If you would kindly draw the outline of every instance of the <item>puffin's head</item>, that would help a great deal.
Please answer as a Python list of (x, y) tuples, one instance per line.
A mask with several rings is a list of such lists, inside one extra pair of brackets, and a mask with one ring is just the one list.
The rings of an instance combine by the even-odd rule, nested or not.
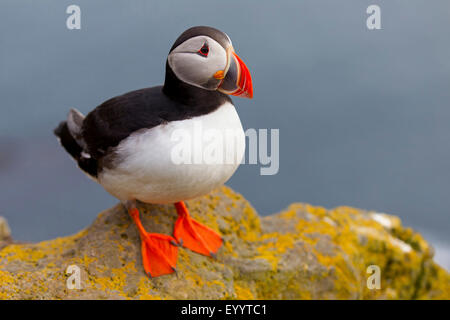
[(230, 38), (224, 33), (211, 27), (200, 26), (188, 29), (179, 36), (172, 47), (168, 56), (168, 65), (178, 79), (188, 84), (208, 90), (217, 90), (223, 93), (242, 97), (253, 98), (253, 91), (252, 82), (249, 70), (244, 63), (237, 55), (234, 51)]

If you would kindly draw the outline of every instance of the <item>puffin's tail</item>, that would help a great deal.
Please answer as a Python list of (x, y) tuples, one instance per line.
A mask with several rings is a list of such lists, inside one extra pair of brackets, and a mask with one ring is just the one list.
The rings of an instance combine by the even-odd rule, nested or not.
[(54, 134), (58, 137), (61, 144), (64, 148), (78, 164), (79, 167), (90, 176), (95, 179), (97, 177), (97, 173), (98, 164), (97, 160), (93, 158), (84, 150), (85, 146), (85, 142), (82, 138), (81, 132), (82, 124), (84, 120), (84, 116), (76, 109), (71, 109), (68, 116), (67, 120), (60, 123), (58, 127), (54, 129)]

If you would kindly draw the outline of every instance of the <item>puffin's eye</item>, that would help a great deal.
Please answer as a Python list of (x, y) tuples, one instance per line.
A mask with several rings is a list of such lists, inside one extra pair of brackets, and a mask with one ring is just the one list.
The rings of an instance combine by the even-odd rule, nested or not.
[(201, 55), (205, 57), (207, 57), (209, 52), (209, 48), (207, 44), (208, 43), (204, 43), (202, 47), (202, 48), (197, 52)]

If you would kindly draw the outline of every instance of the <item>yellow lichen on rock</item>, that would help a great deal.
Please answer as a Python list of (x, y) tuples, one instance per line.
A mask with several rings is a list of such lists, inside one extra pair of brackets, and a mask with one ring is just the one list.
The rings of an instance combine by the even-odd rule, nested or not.
[[(91, 226), (75, 235), (34, 244), (20, 244), (6, 243), (0, 246), (0, 299), (380, 299), (426, 299), (433, 298), (448, 299), (450, 295), (450, 278), (448, 273), (433, 262), (433, 250), (419, 234), (408, 228), (403, 228), (398, 217), (345, 207), (330, 210), (305, 204), (294, 204), (281, 213), (261, 218), (243, 197), (229, 188), (224, 187), (206, 196), (186, 202), (193, 217), (221, 233), (225, 242), (214, 260), (180, 248), (177, 266), (177, 274), (151, 279), (146, 276), (141, 264), (140, 241), (136, 228), (121, 205), (102, 212)], [(150, 232), (171, 234), (176, 216), (173, 206), (140, 204), (144, 227)], [(367, 267), (377, 265), (381, 272), (381, 289), (369, 289)], [(65, 272), (69, 266), (79, 266), (81, 289), (69, 289), (67, 284), (71, 276)]]

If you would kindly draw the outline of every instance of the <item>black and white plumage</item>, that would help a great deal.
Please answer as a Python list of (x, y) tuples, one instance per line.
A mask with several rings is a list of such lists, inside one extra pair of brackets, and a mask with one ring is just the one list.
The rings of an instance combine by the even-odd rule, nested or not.
[[(114, 196), (123, 201), (138, 200), (149, 203), (173, 203), (202, 195), (219, 186), (229, 179), (237, 168), (244, 154), (245, 146), (245, 139), (240, 119), (228, 94), (248, 97), (252, 96), (251, 78), (246, 67), (235, 53), (229, 38), (225, 33), (211, 27), (194, 27), (186, 31), (176, 40), (169, 53), (166, 65), (166, 75), (164, 85), (133, 91), (107, 100), (84, 117), (81, 113), (73, 109), (69, 113), (68, 119), (59, 125), (55, 132), (64, 148), (76, 161), (81, 169), (99, 183)], [(194, 134), (196, 124), (201, 124), (202, 128), (222, 131), (225, 138), (225, 130), (234, 130), (237, 138), (234, 143), (235, 163), (201, 164), (176, 164), (171, 161), (171, 152), (175, 144), (172, 138), (174, 131), (181, 130)]]

